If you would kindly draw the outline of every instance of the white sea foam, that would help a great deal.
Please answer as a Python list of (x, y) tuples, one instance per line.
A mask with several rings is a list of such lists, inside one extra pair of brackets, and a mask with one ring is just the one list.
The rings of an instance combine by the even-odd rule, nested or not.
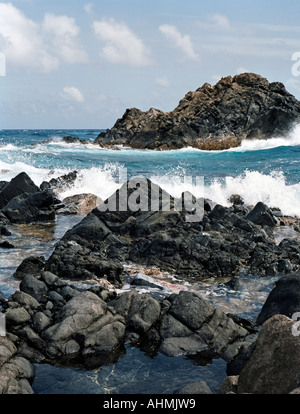
[[(236, 152), (253, 151), (269, 149), (280, 147), (296, 146), (300, 146), (300, 124), (297, 124), (287, 136), (281, 137), (276, 137), (265, 139), (254, 139), (256, 138), (248, 139), (244, 139), (240, 146), (234, 148), (230, 148), (226, 150), (214, 151), (214, 153), (225, 152)], [(189, 152), (202, 152), (211, 153), (211, 150), (201, 150), (191, 147), (187, 147), (177, 150), (173, 150), (171, 151)]]
[[(183, 191), (189, 191), (197, 197), (205, 197), (225, 206), (229, 205), (229, 197), (233, 194), (239, 194), (244, 200), (247, 205), (254, 205), (258, 202), (261, 201), (271, 207), (279, 207), (285, 215), (295, 216), (300, 217), (300, 182), (292, 185), (288, 184), (286, 178), (282, 172), (274, 172), (270, 174), (264, 174), (258, 171), (247, 171), (235, 177), (229, 176), (223, 179), (215, 179), (209, 183), (205, 182), (204, 189), (201, 183), (201, 179), (198, 183), (195, 180), (191, 181), (191, 177), (185, 177), (184, 170), (177, 174), (172, 171), (167, 174), (150, 177), (154, 183), (158, 184), (166, 191), (175, 197), (179, 197)], [(116, 163), (108, 163), (101, 167), (94, 167), (87, 169), (80, 170), (78, 176), (72, 188), (68, 188), (58, 196), (62, 198), (72, 195), (83, 193), (91, 193), (95, 194), (104, 200), (115, 192), (125, 182), (119, 180), (120, 165)], [(37, 185), (49, 180), (68, 173), (70, 169), (62, 169), (50, 170), (46, 168), (37, 168), (23, 162), (17, 162), (11, 164), (0, 161), (0, 181), (3, 180), (9, 181), (19, 173), (25, 171)]]
[(89, 169), (84, 169), (80, 171), (77, 178), (74, 183), (73, 187), (67, 189), (58, 196), (62, 199), (69, 196), (71, 196), (76, 194), (91, 193), (96, 195), (104, 200), (113, 194), (122, 184), (119, 180), (119, 172), (120, 166), (116, 163), (112, 164), (108, 163), (103, 167), (93, 167)]
[(295, 216), (300, 217), (300, 183), (289, 185), (286, 181), (284, 174), (280, 172), (274, 172), (268, 175), (260, 173), (259, 171), (246, 171), (245, 173), (236, 177), (226, 177), (225, 182), (215, 179), (213, 183), (209, 185), (205, 188), (206, 197), (211, 199), (216, 202), (223, 205), (228, 205), (228, 198), (233, 194), (239, 194), (244, 200), (247, 205), (254, 205), (258, 202), (261, 201), (271, 207), (278, 207), (286, 215)]
[(26, 172), (38, 187), (43, 181), (48, 181), (52, 178), (56, 178), (61, 175), (68, 173), (71, 170), (67, 169), (60, 169), (52, 170), (45, 168), (35, 167), (27, 163), (19, 161), (20, 162), (9, 163), (0, 161), (0, 181), (9, 181), (16, 176), (22, 172)]
[(240, 146), (236, 148), (232, 148), (226, 151), (255, 151), (259, 150), (270, 149), (279, 147), (296, 146), (300, 146), (300, 124), (297, 124), (287, 136), (281, 137), (276, 137), (265, 139), (247, 139), (243, 140)]
[(188, 190), (196, 196), (203, 196), (219, 204), (226, 206), (230, 205), (228, 199), (233, 194), (239, 194), (244, 200), (245, 204), (250, 205), (254, 205), (260, 201), (265, 203), (270, 207), (278, 207), (286, 215), (300, 217), (300, 183), (290, 185), (286, 182), (286, 178), (282, 172), (274, 172), (270, 174), (264, 174), (258, 171), (248, 171), (235, 177), (228, 176), (224, 179), (216, 179), (209, 183), (205, 183), (204, 192), (196, 186), (186, 186), (179, 178), (175, 179), (171, 176), (161, 177), (156, 177), (156, 183), (172, 195), (178, 197), (184, 191)]

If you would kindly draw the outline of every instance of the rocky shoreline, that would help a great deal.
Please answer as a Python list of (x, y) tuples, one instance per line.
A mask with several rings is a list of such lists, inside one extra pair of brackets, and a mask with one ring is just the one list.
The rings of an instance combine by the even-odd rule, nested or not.
[[(227, 363), (227, 377), (219, 390), (219, 394), (277, 394), (298, 393), (300, 385), (299, 372), (300, 346), (296, 321), (292, 316), (300, 310), (300, 241), (296, 239), (284, 239), (277, 245), (274, 239), (274, 231), (281, 225), (292, 224), (296, 232), (300, 221), (283, 217), (279, 210), (259, 203), (255, 206), (246, 206), (237, 194), (231, 198), (231, 207), (224, 207), (206, 199), (196, 200), (187, 208), (184, 202), (186, 193), (178, 201), (146, 179), (143, 185), (126, 183), (100, 206), (88, 205), (90, 213), (59, 240), (49, 258), (30, 256), (21, 262), (14, 275), (20, 282), (19, 289), (8, 298), (0, 296), (1, 311), (6, 321), (7, 335), (0, 338), (0, 394), (33, 394), (31, 385), (35, 375), (34, 364), (46, 362), (68, 366), (79, 363), (89, 366), (114, 359), (123, 353), (126, 345), (141, 347), (150, 357), (160, 352), (170, 357), (198, 355), (208, 359), (221, 358)], [(139, 293), (133, 286), (129, 291), (121, 292), (127, 270), (123, 263), (132, 263), (148, 267), (155, 266), (161, 271), (169, 271), (185, 280), (201, 283), (204, 279), (225, 277), (233, 281), (238, 280), (241, 270), (261, 277), (278, 275), (279, 279), (262, 308), (255, 322), (218, 309), (198, 294), (191, 291), (160, 295), (148, 293)], [(74, 179), (74, 174), (37, 187), (26, 174), (22, 173), (7, 183), (0, 183), (0, 223), (2, 244), (6, 241), (12, 224), (40, 222), (47, 223), (59, 214), (76, 214), (76, 209), (71, 208), (66, 213), (66, 205), (57, 198), (61, 183)], [(191, 384), (189, 391), (195, 393), (209, 393), (209, 389), (200, 384)], [(87, 288), (77, 287), (75, 282), (91, 279), (98, 282)], [(153, 209), (151, 193), (159, 194), (157, 208)], [(126, 208), (120, 206), (125, 194)], [(200, 212), (194, 221), (190, 219)]]

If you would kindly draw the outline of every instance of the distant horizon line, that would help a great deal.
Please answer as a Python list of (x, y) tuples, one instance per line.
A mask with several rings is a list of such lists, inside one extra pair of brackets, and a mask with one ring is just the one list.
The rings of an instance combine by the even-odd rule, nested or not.
[(53, 130), (57, 131), (61, 130), (78, 131), (82, 130), (99, 131), (106, 131), (108, 128), (67, 128), (1, 128), (0, 131), (14, 130), (15, 131), (29, 131), (40, 130), (49, 131)]

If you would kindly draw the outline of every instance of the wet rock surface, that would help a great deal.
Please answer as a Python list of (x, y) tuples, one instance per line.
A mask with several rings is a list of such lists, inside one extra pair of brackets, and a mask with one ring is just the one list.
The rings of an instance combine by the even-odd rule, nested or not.
[(3, 219), (0, 218), (2, 224), (17, 224), (26, 223), (26, 224), (43, 222), (42, 223), (54, 221), (55, 219), (55, 201), (52, 193), (46, 190), (42, 191), (37, 187), (26, 173), (20, 173), (9, 182), (2, 187), (0, 191), (0, 202), (1, 216)]
[[(125, 345), (139, 346), (150, 356), (160, 353), (175, 358), (180, 355), (201, 357), (209, 359), (220, 358), (226, 361), (228, 377), (220, 389), (220, 393), (258, 393), (262, 391), (273, 393), (289, 393), (298, 388), (298, 339), (291, 334), (295, 321), (290, 318), (298, 309), (300, 244), (297, 240), (284, 239), (277, 245), (274, 239), (274, 231), (278, 225), (278, 214), (262, 203), (247, 207), (235, 196), (231, 207), (224, 207), (207, 200), (193, 200), (195, 209), (177, 208), (183, 201), (175, 199), (146, 179), (146, 186), (126, 184), (64, 235), (47, 260), (42, 256), (31, 256), (21, 262), (14, 275), (20, 280), (19, 289), (7, 299), (0, 296), (1, 312), (5, 315), (7, 336), (0, 339), (0, 393), (32, 393), (31, 383), (34, 377), (33, 364), (49, 361), (53, 364), (82, 364), (91, 367), (91, 358), (98, 357), (111, 360), (112, 356), (123, 355)], [(121, 292), (126, 274), (124, 263), (132, 263), (155, 267), (181, 276), (184, 280), (200, 282), (208, 278), (224, 276), (236, 280), (241, 270), (254, 273), (260, 277), (276, 275), (280, 278), (263, 307), (256, 323), (218, 309), (198, 293), (190, 291), (168, 294), (139, 293), (132, 284), (130, 291)], [(191, 384), (190, 388), (179, 392), (210, 393), (205, 384)], [(156, 191), (159, 208), (153, 212), (150, 189)], [(88, 287), (79, 287), (75, 281), (93, 280), (93, 284)], [(108, 208), (123, 202), (125, 194), (126, 208)], [(10, 223), (6, 223), (3, 237), (8, 237)], [(292, 365), (292, 355), (295, 351), (296, 365)], [(270, 379), (266, 379), (266, 372), (272, 372)], [(44, 192), (33, 188), (33, 194)], [(286, 357), (288, 363), (282, 369)], [(136, 205), (131, 200), (138, 200)]]
[[(159, 194), (163, 191), (148, 180), (142, 191), (138, 186), (129, 188), (127, 183), (100, 206), (96, 208), (77, 225), (66, 233), (47, 262), (46, 268), (61, 277), (83, 278), (95, 274), (100, 277), (106, 276), (110, 282), (122, 284), (122, 263), (129, 262), (150, 266), (156, 266), (162, 270), (170, 271), (187, 279), (196, 281), (211, 277), (236, 277), (242, 269), (260, 275), (288, 274), (299, 269), (299, 259), (300, 244), (296, 240), (291, 243), (284, 239), (278, 246), (274, 240), (273, 233), (277, 220), (270, 208), (260, 202), (256, 206), (242, 209), (234, 205), (230, 207), (215, 205), (212, 209), (208, 202), (199, 199), (194, 208), (199, 217), (195, 222), (188, 222), (187, 217), (195, 217), (187, 211), (178, 209), (179, 202), (164, 192), (159, 201), (169, 200), (170, 208), (167, 212), (161, 208), (156, 211), (150, 211), (152, 188)], [(122, 194), (128, 201), (133, 195), (136, 190), (143, 201), (143, 208), (131, 212), (128, 206), (121, 210), (110, 210), (109, 207), (118, 202)]]

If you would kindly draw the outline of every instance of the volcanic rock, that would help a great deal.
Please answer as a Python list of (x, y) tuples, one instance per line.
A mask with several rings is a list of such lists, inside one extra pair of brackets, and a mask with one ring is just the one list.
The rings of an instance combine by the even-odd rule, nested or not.
[(127, 109), (122, 118), (117, 120), (114, 126), (105, 132), (101, 132), (94, 142), (102, 146), (123, 145), (135, 148), (164, 150), (181, 148), (189, 146), (205, 150), (222, 150), (239, 146), (243, 139), (265, 139), (271, 137), (284, 135), (289, 132), (295, 122), (300, 116), (300, 102), (296, 100), (294, 96), (287, 92), (283, 84), (279, 82), (269, 83), (267, 79), (252, 73), (245, 73), (233, 77), (229, 76), (221, 79), (214, 87), (207, 83), (195, 91), (187, 93), (174, 110), (166, 113), (153, 108), (146, 112), (135, 108)]
[(240, 374), (238, 381), (237, 393), (240, 394), (248, 393), (253, 394), (287, 394), (300, 386), (299, 366), (300, 362), (300, 354), (299, 337), (294, 336), (292, 332), (294, 321), (283, 315), (276, 315), (264, 322), (258, 337), (255, 349), (252, 354), (250, 359)]
[(295, 272), (282, 277), (277, 281), (275, 286), (269, 295), (261, 311), (258, 316), (257, 321), (258, 324), (261, 325), (268, 319), (277, 314), (285, 315), (290, 318), (294, 315), (292, 314), (299, 312), (300, 308), (300, 272)]
[(15, 197), (21, 195), (25, 193), (35, 193), (41, 191), (34, 183), (28, 175), (24, 171), (15, 177), (9, 182), (4, 185), (1, 189), (0, 194), (0, 210), (11, 200)]

